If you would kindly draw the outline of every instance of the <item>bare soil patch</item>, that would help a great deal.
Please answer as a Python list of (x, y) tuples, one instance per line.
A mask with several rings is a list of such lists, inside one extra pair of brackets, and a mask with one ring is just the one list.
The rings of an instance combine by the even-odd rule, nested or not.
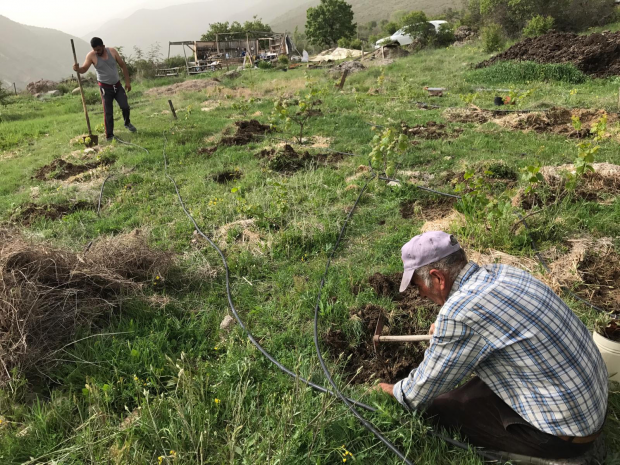
[(316, 165), (327, 165), (336, 163), (340, 161), (345, 157), (341, 154), (334, 153), (322, 154), (311, 154), (307, 151), (303, 152), (297, 152), (290, 144), (286, 144), (281, 148), (264, 149), (258, 155), (259, 158), (266, 159), (269, 169), (283, 173), (291, 173)]
[(514, 45), (507, 50), (477, 65), (477, 68), (485, 67), (500, 61), (532, 61), (540, 63), (571, 63), (581, 71), (594, 77), (602, 78), (620, 74), (620, 32), (595, 33), (586, 36), (572, 33), (562, 33), (553, 32), (534, 38), (528, 38)]
[(620, 255), (615, 252), (612, 238), (593, 238), (583, 237), (568, 240), (564, 246), (569, 252), (559, 253), (555, 250), (550, 251), (547, 257), (550, 261), (551, 277), (551, 287), (558, 291), (562, 286), (573, 289), (579, 296), (608, 311), (620, 312)]
[(452, 213), (457, 199), (441, 196), (435, 196), (437, 197), (420, 200), (413, 200), (402, 202), (400, 209), (401, 217), (405, 219), (418, 218), (427, 221), (432, 221), (447, 217)]
[(106, 158), (99, 161), (85, 164), (74, 164), (61, 159), (55, 159), (49, 164), (44, 166), (37, 170), (33, 176), (34, 179), (45, 181), (48, 180), (66, 180), (72, 177), (97, 168), (108, 166), (114, 163), (114, 161), (108, 158)]
[(3, 366), (0, 370), (0, 385), (8, 381), (13, 367), (20, 371), (55, 363), (54, 351), (72, 339), (79, 328), (87, 328), (97, 319), (116, 306), (127, 296), (137, 294), (144, 284), (151, 282), (157, 276), (162, 280), (171, 265), (171, 255), (149, 248), (144, 237), (137, 232), (96, 241), (87, 253), (80, 253), (54, 248), (46, 244), (34, 244), (15, 231), (0, 230), (0, 359)]
[(197, 153), (201, 155), (206, 155), (206, 158), (208, 158), (216, 152), (218, 148), (217, 146), (212, 146), (214, 147), (202, 147), (197, 150)]
[(416, 126), (409, 126), (406, 122), (401, 122), (401, 129), (402, 133), (410, 137), (429, 140), (458, 138), (463, 129), (457, 128), (448, 129), (445, 124), (429, 121), (428, 123)]
[[(448, 121), (465, 123), (469, 122), (481, 124), (491, 121), (505, 128), (526, 132), (533, 131), (539, 133), (552, 133), (571, 138), (583, 139), (591, 136), (591, 126), (606, 114), (608, 121), (608, 125), (620, 121), (618, 115), (612, 113), (608, 114), (604, 110), (553, 108), (545, 111), (535, 112), (510, 112), (483, 110), (475, 108), (457, 108), (446, 110), (443, 115)], [(583, 127), (578, 132), (574, 127), (572, 121), (573, 117), (579, 118)]]
[(393, 298), (399, 311), (389, 314), (381, 307), (370, 304), (360, 309), (351, 309), (350, 318), (361, 322), (363, 333), (358, 345), (340, 329), (330, 329), (324, 339), (334, 360), (341, 358), (346, 361), (344, 365), (344, 373), (347, 380), (353, 384), (369, 383), (375, 380), (393, 383), (405, 378), (423, 359), (427, 343), (381, 343), (376, 354), (372, 341), (379, 315), (383, 314), (387, 320), (382, 334), (401, 335), (426, 334), (439, 309), (433, 304), (422, 300), (413, 288), (408, 289), (405, 293), (397, 294), (402, 274), (385, 275), (377, 273), (369, 278), (368, 283), (378, 295)]
[(212, 79), (196, 79), (190, 80), (168, 86), (160, 87), (156, 87), (145, 91), (145, 95), (156, 96), (170, 96), (182, 92), (198, 92), (211, 87), (215, 87), (220, 85), (219, 81)]
[(213, 180), (218, 183), (223, 184), (242, 178), (242, 172), (238, 170), (233, 170), (231, 171), (224, 171), (213, 176), (212, 177)]
[(237, 146), (246, 145), (256, 140), (258, 136), (264, 135), (272, 131), (270, 126), (261, 124), (257, 120), (253, 119), (248, 121), (236, 121), (235, 124), (237, 128), (236, 133), (230, 137), (221, 138), (220, 145), (227, 146)]
[(78, 201), (71, 204), (58, 204), (40, 205), (33, 203), (26, 204), (20, 207), (19, 212), (13, 216), (13, 220), (21, 223), (25, 226), (29, 226), (37, 220), (43, 218), (51, 220), (55, 220), (60, 219), (65, 216), (80, 210), (90, 210), (94, 209), (94, 205), (92, 203), (85, 201)]

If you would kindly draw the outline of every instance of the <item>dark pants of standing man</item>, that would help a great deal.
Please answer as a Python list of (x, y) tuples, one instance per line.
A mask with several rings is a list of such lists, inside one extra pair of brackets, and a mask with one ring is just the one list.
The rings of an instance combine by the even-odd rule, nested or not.
[(425, 416), (432, 422), (447, 429), (459, 430), (469, 440), (472, 445), (498, 451), (548, 459), (563, 459), (577, 457), (585, 453), (592, 447), (592, 443), (576, 443), (571, 441), (591, 440), (583, 438), (561, 438), (542, 432), (530, 424), (517, 413), (488, 387), (481, 379), (476, 377), (468, 383), (433, 400), (425, 412)]
[(114, 112), (113, 103), (115, 99), (122, 111), (125, 126), (130, 125), (130, 108), (125, 90), (119, 82), (115, 85), (110, 85), (99, 83), (104, 111), (104, 118), (106, 137), (108, 138), (114, 136)]

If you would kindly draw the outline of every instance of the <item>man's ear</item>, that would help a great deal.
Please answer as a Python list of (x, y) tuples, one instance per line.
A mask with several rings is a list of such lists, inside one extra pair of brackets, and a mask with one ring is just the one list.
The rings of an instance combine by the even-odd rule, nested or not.
[(446, 282), (444, 274), (440, 271), (435, 269), (431, 269), (429, 273), (430, 275), (432, 280), (437, 282), (438, 287), (443, 290), (446, 286)]

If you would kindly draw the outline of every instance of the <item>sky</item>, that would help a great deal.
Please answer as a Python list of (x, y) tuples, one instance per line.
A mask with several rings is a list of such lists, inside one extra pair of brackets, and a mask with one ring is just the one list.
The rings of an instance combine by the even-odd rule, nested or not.
[(80, 37), (94, 30), (107, 21), (117, 18), (125, 18), (141, 8), (156, 9), (179, 4), (193, 3), (201, 0), (63, 0), (59, 2), (53, 2), (49, 0), (0, 0), (0, 14), (16, 22), (33, 26), (52, 28)]

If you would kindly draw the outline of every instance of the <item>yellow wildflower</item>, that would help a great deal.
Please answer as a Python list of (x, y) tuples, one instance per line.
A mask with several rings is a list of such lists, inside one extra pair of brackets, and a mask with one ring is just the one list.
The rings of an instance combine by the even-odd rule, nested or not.
[(214, 401), (216, 405), (219, 405), (221, 401), (217, 398), (215, 398)]

